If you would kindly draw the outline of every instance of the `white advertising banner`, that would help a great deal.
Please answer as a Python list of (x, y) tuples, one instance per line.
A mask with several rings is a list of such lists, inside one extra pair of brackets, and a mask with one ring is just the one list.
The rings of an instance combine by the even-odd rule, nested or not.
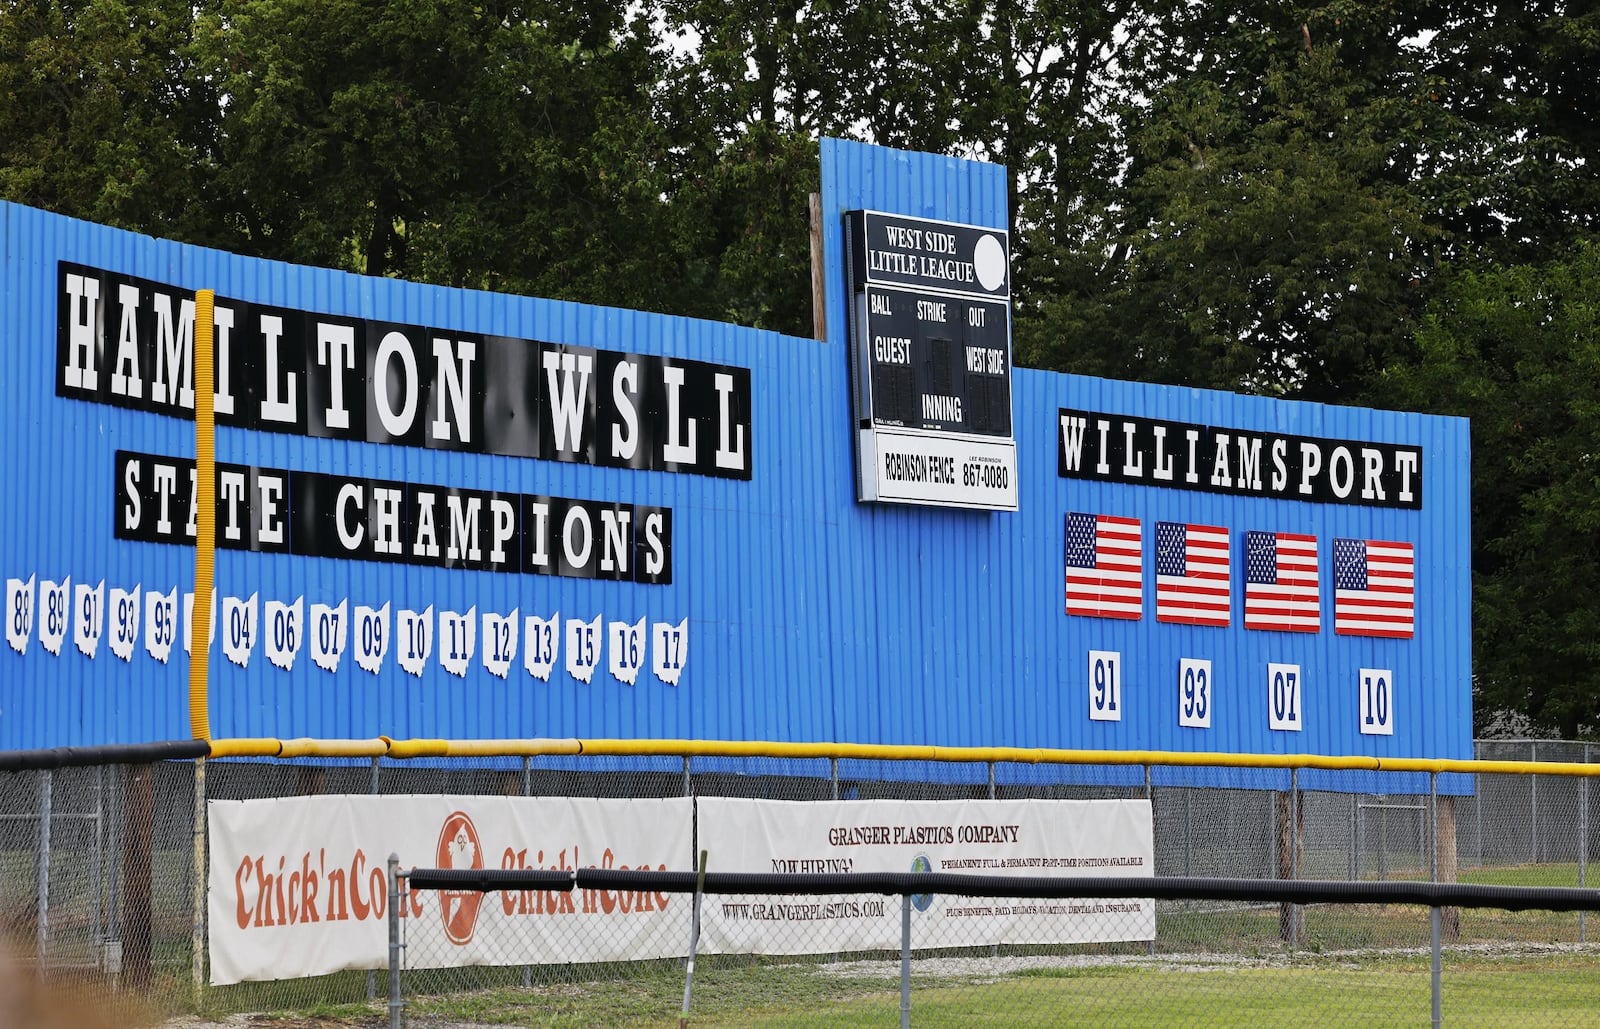
[[(691, 867), (692, 800), (685, 798), (634, 800), (471, 796), (332, 796), (208, 802), (210, 856), (208, 904), (211, 982), (216, 985), (388, 967), (386, 864), (392, 852), (405, 868), (573, 869), (587, 867), (688, 871)], [(411, 967), (646, 959), (681, 954), (686, 946), (691, 899), (684, 895), (590, 890), (562, 893), (532, 890), (503, 892), (417, 891), (406, 906), (408, 963)]]
[[(877, 801), (793, 802), (703, 797), (699, 799), (699, 846), (708, 851), (708, 869), (731, 872), (838, 873), (927, 871), (981, 875), (1150, 877), (1154, 872), (1151, 804), (1146, 800)], [(702, 907), (700, 947), (704, 952), (793, 954), (900, 948), (901, 908), (899, 897), (848, 894), (835, 896), (707, 896)], [(913, 947), (981, 946), (1003, 943), (1071, 943), (1154, 939), (1155, 912), (1153, 899), (1027, 899), (922, 895), (911, 897)]]

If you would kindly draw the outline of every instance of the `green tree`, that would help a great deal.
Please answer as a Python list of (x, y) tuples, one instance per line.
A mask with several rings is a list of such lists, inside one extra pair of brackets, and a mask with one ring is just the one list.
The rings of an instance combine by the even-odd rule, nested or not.
[(220, 242), (206, 182), (217, 128), (215, 97), (194, 73), (191, 36), (197, 4), (170, 0), (8, 0), (0, 6), (0, 196), (15, 201), (137, 231), (206, 243)]
[(419, 277), (432, 281), (648, 310), (704, 315), (710, 312), (688, 248), (696, 226), (674, 203), (682, 164), (671, 129), (658, 117), (664, 60), (647, 23), (627, 20), (612, 5), (594, 4), (562, 14), (545, 8), (514, 21), (476, 26), (478, 77), (461, 96), (456, 156), (448, 181), (440, 183), (421, 214), (407, 221)]
[[(1078, 363), (1112, 343), (1095, 325), (1115, 280), (1106, 266), (1107, 243), (1125, 216), (1129, 128), (1148, 100), (1187, 68), (1192, 56), (1183, 43), (1195, 20), (1190, 5), (1162, 0), (1106, 4), (1071, 0), (996, 1), (970, 4), (951, 32), (955, 47), (949, 73), (968, 78), (981, 69), (987, 81), (964, 88), (955, 114), (961, 148), (972, 155), (1006, 165), (1011, 171), (1013, 305), (1019, 363), (1110, 372), (1110, 367)], [(1059, 301), (1068, 296), (1084, 302), (1073, 311)]]
[(1020, 359), (1065, 370), (1322, 400), (1357, 400), (1382, 366), (1406, 355), (1413, 321), (1425, 301), (1433, 242), (1437, 239), (1396, 160), (1418, 120), (1411, 104), (1378, 86), (1404, 82), (1402, 57), (1394, 56), (1374, 82), (1370, 52), (1333, 35), (1316, 43), (1309, 23), (1289, 16), (1267, 24), (1239, 20), (1218, 28), (1234, 37), (1218, 44), (1214, 61), (1163, 86), (1142, 109), (1130, 110), (1129, 170), (1101, 235), (1064, 259), (1086, 265), (1079, 289), (1068, 285), (1039, 299), (1039, 316), (1017, 328)]
[(1453, 270), (1420, 324), (1416, 335), (1421, 361), (1386, 372), (1382, 397), (1398, 405), (1471, 417), (1472, 448), (1475, 707), (1480, 721), (1503, 712), (1518, 712), (1570, 739), (1600, 724), (1600, 303), (1600, 241), (1588, 241), (1540, 263)]
[(867, 0), (858, 4), (772, 0), (735, 4), (705, 0), (665, 0), (660, 6), (661, 25), (677, 41), (663, 90), (660, 119), (677, 139), (677, 184), (671, 195), (706, 315), (806, 336), (812, 332), (808, 198), (819, 186), (818, 138), (849, 134), (859, 126), (885, 145), (941, 148), (949, 143), (951, 91), (925, 72), (930, 62), (950, 49), (920, 45), (936, 35), (941, 18), (919, 19), (913, 5), (895, 0)]
[[(200, 39), (224, 106), (219, 182), (232, 220), (254, 255), (446, 282), (516, 289), (551, 285), (550, 296), (584, 295), (597, 281), (574, 281), (574, 270), (617, 264), (628, 248), (612, 247), (611, 220), (630, 212), (631, 183), (617, 183), (637, 166), (635, 149), (617, 150), (648, 122), (648, 98), (655, 74), (648, 42), (629, 30), (610, 6), (487, 5), (450, 1), (373, 6), (356, 0), (237, 0), (204, 22)], [(612, 267), (605, 282), (633, 281)]]
[(773, 309), (770, 325), (799, 333), (809, 328), (809, 298), (793, 289), (809, 281), (804, 250), (804, 192), (814, 187), (815, 139), (821, 135), (853, 136), (889, 146), (981, 158), (1010, 167), (1014, 295), (1022, 321), (1034, 296), (1048, 294), (1071, 273), (1086, 236), (1111, 203), (1123, 157), (1115, 111), (1168, 76), (1179, 61), (1171, 27), (1187, 8), (1175, 0), (1110, 6), (1073, 0), (976, 0), (938, 5), (923, 0), (867, 0), (851, 4), (776, 0), (734, 5), (706, 0), (664, 0), (664, 24), (695, 43), (676, 60), (674, 124), (699, 125), (686, 136), (711, 231), (725, 234), (707, 243), (706, 252), (722, 255), (719, 268), (729, 311)]
[(1441, 111), (1433, 146), (1418, 147), (1415, 174), (1419, 186), (1429, 198), (1436, 218), (1461, 242), (1463, 251), (1511, 262), (1539, 262), (1573, 240), (1600, 231), (1600, 104), (1594, 88), (1596, 66), (1600, 66), (1600, 7), (1549, 0), (1503, 5), (1452, 0), (1437, 6), (1438, 30), (1429, 42), (1428, 97)]

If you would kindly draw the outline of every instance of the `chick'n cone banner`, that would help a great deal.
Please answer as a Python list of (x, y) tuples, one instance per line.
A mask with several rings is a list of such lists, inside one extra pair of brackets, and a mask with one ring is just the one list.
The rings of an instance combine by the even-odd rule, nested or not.
[[(388, 967), (388, 855), (397, 854), (403, 868), (508, 869), (644, 868), (669, 871), (689, 870), (692, 812), (690, 799), (614, 800), (610, 799), (342, 795), (209, 803), (209, 910), (211, 981), (216, 985)], [(682, 949), (688, 927), (688, 899), (676, 895), (576, 889), (568, 893), (537, 891), (418, 891), (404, 901), (408, 967), (640, 959), (667, 956)]]

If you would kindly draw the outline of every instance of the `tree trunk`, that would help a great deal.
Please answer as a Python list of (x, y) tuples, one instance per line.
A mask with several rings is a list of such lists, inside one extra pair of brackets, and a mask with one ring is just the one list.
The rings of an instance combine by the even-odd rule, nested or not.
[[(1442, 883), (1458, 883), (1457, 826), (1455, 796), (1438, 796), (1437, 801), (1437, 826), (1435, 843), (1437, 856), (1438, 881)], [(1460, 942), (1460, 909), (1456, 907), (1442, 907), (1440, 914), (1442, 943), (1451, 944)]]
[[(1303, 855), (1304, 818), (1302, 793), (1295, 791), (1276, 794), (1278, 878), (1284, 880), (1296, 879), (1300, 863), (1297, 859)], [(1280, 938), (1291, 945), (1300, 945), (1303, 937), (1303, 912), (1298, 904), (1280, 903), (1279, 928)], [(1291, 817), (1291, 797), (1295, 808)]]

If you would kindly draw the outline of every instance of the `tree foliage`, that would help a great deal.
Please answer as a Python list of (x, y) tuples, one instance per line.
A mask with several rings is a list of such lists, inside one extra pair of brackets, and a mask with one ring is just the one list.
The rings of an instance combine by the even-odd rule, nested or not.
[[(1088, 292), (1062, 290), (1049, 298), (1023, 336), (1027, 356), (1063, 369), (1324, 400), (1356, 398), (1378, 369), (1404, 349), (1429, 264), (1432, 230), (1391, 168), (1399, 122), (1388, 99), (1352, 77), (1334, 44), (1315, 50), (1289, 48), (1267, 57), (1261, 76), (1246, 89), (1188, 76), (1160, 90), (1136, 122), (1127, 187), (1101, 251), (1107, 255)], [(1092, 334), (1099, 344), (1070, 351), (1052, 344), (1065, 334)]]
[(1417, 329), (1418, 363), (1389, 370), (1383, 385), (1389, 400), (1470, 417), (1473, 455), (1475, 662), (1479, 714), (1516, 710), (1572, 739), (1600, 720), (1600, 419), (1600, 242), (1590, 241), (1540, 263), (1455, 271)]
[(6, 0), (0, 4), (0, 197), (98, 221), (198, 242), (217, 242), (215, 214), (202, 202), (215, 126), (216, 99), (195, 71), (190, 45), (193, 26), (192, 5), (171, 0), (91, 0), (73, 4), (44, 0)]
[(1463, 254), (1486, 253), (1501, 260), (1536, 263), (1569, 242), (1600, 230), (1600, 105), (1593, 85), (1600, 54), (1600, 7), (1547, 0), (1502, 6), (1451, 0), (1437, 8), (1437, 35), (1432, 37), (1426, 71), (1428, 96), (1440, 109), (1438, 128), (1442, 144), (1417, 148), (1416, 181), (1420, 192), (1431, 200), (1438, 218), (1452, 231)]

